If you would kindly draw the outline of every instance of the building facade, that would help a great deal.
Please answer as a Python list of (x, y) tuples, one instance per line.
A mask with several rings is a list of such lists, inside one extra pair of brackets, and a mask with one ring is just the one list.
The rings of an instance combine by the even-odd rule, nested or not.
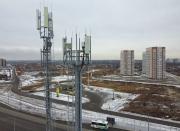
[(146, 52), (143, 52), (142, 59), (142, 74), (146, 74)]
[(135, 64), (134, 59), (134, 50), (122, 50), (121, 52), (120, 59), (121, 57), (120, 66), (120, 74), (123, 75), (134, 75), (134, 62)]
[(6, 67), (7, 63), (5, 59), (0, 59), (0, 67)]
[(165, 56), (166, 50), (165, 52), (165, 47), (151, 47), (146, 49), (146, 53), (143, 56), (144, 67), (143, 67), (144, 69), (143, 70), (148, 78), (152, 79), (159, 80), (166, 78), (165, 71), (166, 73), (166, 60)]

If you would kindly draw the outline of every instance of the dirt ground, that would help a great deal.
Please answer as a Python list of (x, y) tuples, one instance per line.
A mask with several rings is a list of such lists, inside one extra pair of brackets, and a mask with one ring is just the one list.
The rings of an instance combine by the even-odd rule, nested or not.
[(180, 76), (180, 64), (170, 63), (169, 63), (165, 66), (167, 66), (166, 69), (166, 71), (175, 75)]
[[(171, 119), (180, 121), (180, 89), (179, 89), (172, 87), (153, 85), (149, 85), (133, 83), (121, 82), (114, 81), (100, 80), (92, 80), (90, 77), (89, 83), (90, 85), (95, 86), (110, 88), (115, 90), (116, 91), (122, 92), (135, 94), (139, 94), (140, 95), (121, 110), (139, 114), (162, 118)], [(102, 72), (97, 72), (92, 75), (96, 74), (96, 76), (100, 76), (105, 75), (109, 72), (104, 73)], [(88, 82), (86, 78), (84, 78), (83, 81), (84, 84), (88, 84)], [(109, 70), (110, 74), (114, 73), (113, 72)]]
[[(90, 77), (89, 83), (90, 85), (95, 86), (110, 88), (115, 90), (116, 91), (122, 92), (135, 94), (139, 94), (139, 96), (122, 109), (124, 111), (136, 113), (146, 115), (162, 118), (164, 118), (176, 120), (180, 121), (180, 89), (179, 89), (172, 87), (163, 86), (151, 85), (139, 84), (123, 82), (100, 80), (92, 80)], [(120, 73), (118, 69), (113, 69), (109, 68), (103, 69), (99, 68), (99, 70), (93, 73), (93, 76), (98, 76), (114, 74)], [(83, 78), (84, 76), (83, 83), (87, 85), (88, 84), (87, 77), (88, 75), (91, 76), (90, 74), (85, 74), (84, 73)], [(37, 88), (41, 86), (42, 86), (42, 84), (31, 87), (27, 87), (26, 90)]]

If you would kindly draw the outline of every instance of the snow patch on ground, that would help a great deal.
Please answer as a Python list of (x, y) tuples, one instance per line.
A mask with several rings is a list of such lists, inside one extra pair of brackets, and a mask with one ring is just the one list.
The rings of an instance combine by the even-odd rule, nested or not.
[(131, 101), (135, 99), (138, 95), (136, 95), (128, 94), (125, 98), (123, 94), (122, 96), (120, 95), (118, 96), (121, 96), (121, 98), (115, 97), (114, 99), (110, 99), (105, 102), (102, 106), (102, 109), (105, 110), (113, 111), (117, 112), (122, 109), (123, 109), (125, 105), (126, 105)]
[[(68, 102), (74, 102), (75, 100), (75, 96), (73, 96), (65, 94), (60, 94), (59, 97), (57, 97), (55, 92), (51, 92), (51, 96), (53, 100), (54, 99)], [(42, 96), (43, 96), (44, 98), (45, 94), (44, 92), (35, 92), (37, 93), (32, 93), (33, 95)], [(82, 103), (86, 103), (89, 102), (89, 99), (88, 99), (84, 97), (82, 99)]]
[(9, 78), (12, 74), (12, 69), (8, 69), (4, 68), (6, 69), (1, 69), (0, 72), (1, 75), (7, 75)]
[[(43, 77), (39, 77), (35, 76), (40, 72), (25, 72), (24, 74), (20, 76), (21, 84), (22, 82), (22, 87), (26, 86), (30, 86), (36, 84), (40, 83), (37, 81), (42, 80), (43, 80)], [(74, 76), (70, 76), (65, 75), (61, 76), (52, 77), (52, 82), (58, 82), (63, 81), (70, 80), (74, 79)]]
[(97, 71), (101, 71), (98, 69), (93, 69), (89, 71), (86, 72), (89, 73), (93, 73)]
[(24, 74), (20, 76), (20, 80), (21, 80), (22, 87), (27, 86), (34, 85), (32, 84), (37, 84), (38, 82), (38, 80), (42, 80), (44, 78), (40, 77), (36, 77), (34, 76), (38, 73), (36, 72), (25, 72)]
[[(147, 131), (149, 126), (149, 131), (180, 131), (180, 128), (179, 128), (157, 124), (145, 121), (143, 121), (127, 118), (100, 113), (86, 110), (82, 110), (82, 115), (83, 115), (82, 119), (83, 123), (88, 123), (90, 124), (92, 120), (106, 120), (107, 117), (110, 117), (115, 118), (116, 124), (112, 127), (116, 128), (120, 128), (125, 130), (142, 131)], [(9, 106), (15, 109), (20, 110), (21, 110), (35, 114), (38, 114), (43, 116), (46, 114), (45, 109), (45, 104), (43, 100), (40, 100), (17, 95), (10, 91), (5, 93), (3, 89), (3, 93), (2, 94), (0, 90), (0, 102)], [(52, 103), (52, 118), (58, 120), (70, 121), (74, 121), (74, 113), (71, 111), (74, 111), (74, 108), (63, 105)]]
[(0, 83), (7, 83), (11, 81), (0, 80)]
[(4, 67), (6, 68), (1, 68), (0, 71), (0, 75), (2, 75), (7, 76), (7, 80), (3, 79), (0, 80), (0, 83), (4, 83), (11, 82), (11, 81), (13, 74), (13, 68), (11, 67)]
[(88, 87), (86, 86), (85, 90), (93, 92), (100, 94), (102, 94), (104, 97), (104, 103), (101, 108), (104, 110), (114, 111), (117, 112), (125, 107), (125, 105), (126, 105), (133, 100), (139, 96), (140, 95), (128, 93), (117, 92), (112, 89), (102, 87), (90, 86)]
[(54, 82), (58, 82), (63, 81), (70, 80), (74, 79), (74, 76), (70, 76), (64, 75), (62, 76), (60, 76), (52, 77), (52, 81)]

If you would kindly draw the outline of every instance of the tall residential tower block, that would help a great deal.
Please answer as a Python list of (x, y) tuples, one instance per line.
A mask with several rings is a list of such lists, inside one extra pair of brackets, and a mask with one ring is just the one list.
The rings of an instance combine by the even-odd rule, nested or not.
[(123, 75), (134, 75), (134, 62), (135, 64), (134, 59), (134, 50), (123, 50), (122, 49), (121, 54), (120, 58), (121, 56), (120, 67), (120, 74)]
[(165, 53), (166, 55), (165, 47), (149, 47), (151, 48), (147, 48), (145, 54), (143, 54), (143, 71), (145, 74), (147, 78), (158, 80), (162, 80), (162, 79), (166, 78), (165, 71), (166, 73), (166, 63), (165, 59), (166, 61), (165, 55), (166, 57)]
[(6, 67), (7, 63), (5, 59), (0, 58), (0, 67)]

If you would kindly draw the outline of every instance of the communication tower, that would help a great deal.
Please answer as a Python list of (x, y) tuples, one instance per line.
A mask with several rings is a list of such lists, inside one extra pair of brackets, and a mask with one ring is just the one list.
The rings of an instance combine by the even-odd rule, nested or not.
[(51, 80), (50, 76), (50, 72), (51, 54), (52, 40), (54, 36), (53, 31), (53, 18), (52, 12), (48, 12), (48, 7), (44, 7), (44, 15), (42, 19), (41, 11), (38, 9), (36, 10), (37, 20), (37, 30), (38, 30), (40, 34), (40, 38), (43, 39), (43, 47), (41, 51), (41, 62), (44, 68), (45, 76), (45, 95), (46, 113), (46, 131), (51, 131), (52, 129), (51, 112), (51, 105), (52, 107), (51, 101), (50, 84), (50, 80)]
[(85, 67), (89, 65), (91, 61), (91, 36), (85, 35), (85, 40), (82, 42), (81, 42), (79, 37), (79, 44), (78, 42), (77, 33), (76, 36), (76, 49), (73, 50), (72, 41), (72, 37), (70, 43), (67, 42), (67, 37), (64, 37), (62, 41), (63, 43), (63, 60), (65, 65), (73, 69), (74, 70), (75, 78), (75, 131), (82, 131), (82, 82), (81, 78), (82, 72), (84, 68)]

